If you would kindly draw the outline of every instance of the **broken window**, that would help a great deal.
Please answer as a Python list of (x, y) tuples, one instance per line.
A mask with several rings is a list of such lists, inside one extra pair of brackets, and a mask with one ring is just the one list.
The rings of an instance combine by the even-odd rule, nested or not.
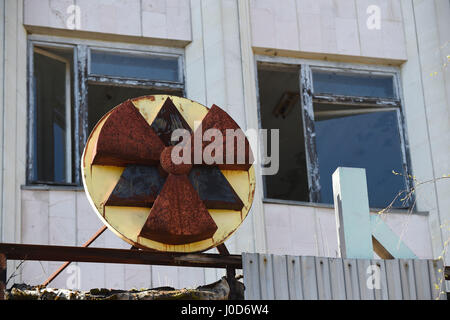
[[(357, 167), (366, 169), (370, 207), (381, 208), (388, 206), (401, 191), (408, 190), (409, 186), (407, 159), (402, 126), (401, 106), (396, 87), (394, 74), (355, 71), (349, 72), (339, 69), (322, 68), (303, 65), (299, 68), (281, 69), (261, 62), (258, 66), (258, 78), (261, 120), (261, 127), (268, 129), (280, 129), (280, 170), (277, 175), (265, 177), (265, 198), (304, 201), (333, 204), (332, 174), (339, 167)], [(401, 202), (400, 197), (393, 203), (393, 207), (402, 207), (410, 204)]]
[[(109, 111), (116, 106), (128, 99), (134, 98), (147, 95), (164, 94), (168, 94), (167, 91), (142, 88), (118, 86), (101, 84), (90, 83), (88, 86), (88, 102), (89, 110), (88, 114), (89, 132), (91, 132), (99, 120)], [(183, 96), (183, 91), (176, 91), (174, 92), (170, 92), (171, 95)]]
[(97, 43), (87, 44), (78, 44), (74, 41), (58, 44), (40, 40), (29, 40), (29, 63), (30, 67), (29, 96), (30, 111), (29, 122), (28, 168), (27, 184), (46, 184), (77, 185), (81, 184), (80, 166), (79, 161), (88, 135), (102, 116), (115, 106), (128, 99), (151, 94), (167, 94), (183, 96), (184, 92), (182, 65), (182, 51), (174, 49), (170, 53), (104, 48), (99, 47)]
[[(279, 129), (280, 148), (279, 151), (279, 169), (277, 174), (264, 176), (265, 188), (265, 195), (267, 198), (299, 201), (308, 201), (308, 190), (305, 146), (300, 102), (298, 68), (271, 68), (266, 66), (258, 69), (259, 98), (260, 102), (261, 124), (263, 129)], [(266, 154), (271, 155), (270, 144), (270, 134), (268, 134), (268, 141)]]
[(44, 183), (72, 183), (72, 86), (73, 54), (72, 50), (36, 46), (33, 51), (34, 62), (32, 71), (33, 75), (34, 91), (33, 99), (35, 108), (32, 114), (34, 125), (32, 137), (33, 159), (34, 166), (31, 173), (33, 181)]
[(101, 119), (101, 117), (114, 107), (128, 99), (146, 95), (159, 94), (167, 94), (183, 96), (182, 76), (179, 66), (179, 56), (173, 55), (158, 55), (140, 52), (133, 52), (127, 51), (113, 52), (109, 50), (97, 50), (90, 50), (88, 82), (88, 114), (89, 132), (91, 132), (96, 123)]

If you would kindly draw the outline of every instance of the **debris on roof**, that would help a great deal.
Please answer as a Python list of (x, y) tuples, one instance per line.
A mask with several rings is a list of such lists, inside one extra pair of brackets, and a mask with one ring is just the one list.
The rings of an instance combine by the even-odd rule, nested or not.
[[(128, 290), (118, 290), (99, 288), (86, 291), (47, 288), (40, 286), (30, 286), (23, 284), (17, 284), (7, 291), (6, 296), (6, 300), (229, 300), (230, 288), (225, 277), (222, 279), (214, 283), (204, 286), (200, 286), (195, 289), (176, 289), (169, 287), (161, 287), (152, 289)], [(236, 281), (241, 286), (242, 298), (243, 300), (243, 283)]]

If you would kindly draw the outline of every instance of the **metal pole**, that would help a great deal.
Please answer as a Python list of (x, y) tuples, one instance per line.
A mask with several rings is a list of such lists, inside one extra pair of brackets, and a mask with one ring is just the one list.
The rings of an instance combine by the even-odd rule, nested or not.
[[(69, 262), (66, 262), (48, 278), (48, 279), (41, 285), (45, 287), (52, 281), (63, 271), (67, 268), (68, 265), (70, 265), (71, 261), (67, 261)], [(84, 243), (82, 247), (89, 247), (89, 245), (93, 243), (107, 228), (105, 225), (97, 231), (95, 235), (90, 238), (86, 243)]]
[[(226, 278), (227, 278), (230, 289), (230, 299), (233, 300), (237, 299), (236, 284), (236, 272), (235, 268), (230, 267), (226, 267)], [(230, 255), (230, 254), (224, 243), (222, 243), (216, 247), (220, 255), (226, 255), (224, 256)]]

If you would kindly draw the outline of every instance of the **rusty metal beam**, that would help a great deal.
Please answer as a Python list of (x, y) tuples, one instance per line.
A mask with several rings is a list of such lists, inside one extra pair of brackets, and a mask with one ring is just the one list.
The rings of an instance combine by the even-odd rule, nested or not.
[(224, 243), (221, 244), (216, 247), (219, 253), (219, 254), (224, 255), (230, 255), (230, 254)]
[(181, 266), (192, 267), (217, 268), (225, 268), (229, 267), (237, 269), (242, 269), (242, 264), (241, 255), (231, 255), (225, 256), (218, 254), (196, 253), (189, 254), (181, 253), (151, 252), (144, 250), (114, 249), (98, 248), (89, 248), (65, 246), (33, 245), (21, 244), (0, 243), (0, 254), (4, 254), (8, 260), (58, 261), (86, 262), (95, 263), (115, 263), (132, 264), (155, 265)]
[[(67, 268), (67, 266), (73, 261), (67, 261), (46, 280), (43, 284), (44, 288), (45, 287), (52, 281), (63, 271)], [(82, 247), (89, 247), (89, 245), (93, 243), (107, 228), (105, 225), (99, 229), (86, 243), (84, 243)]]
[[(237, 291), (237, 287), (236, 282), (237, 282), (236, 277), (236, 268), (232, 267), (227, 267), (226, 270), (226, 276), (230, 289), (230, 299), (233, 300), (238, 299), (239, 295)], [(224, 243), (222, 243), (216, 247), (220, 255), (225, 256), (229, 256), (230, 254), (227, 248)]]

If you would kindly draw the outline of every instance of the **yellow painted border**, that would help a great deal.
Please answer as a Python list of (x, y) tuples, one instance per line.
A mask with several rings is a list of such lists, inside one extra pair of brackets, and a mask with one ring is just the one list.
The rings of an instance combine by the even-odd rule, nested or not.
[[(247, 171), (221, 170), (244, 204), (242, 211), (224, 210), (208, 210), (218, 227), (212, 238), (192, 243), (181, 245), (169, 245), (138, 236), (139, 232), (144, 224), (150, 212), (149, 208), (103, 206), (105, 202), (120, 178), (124, 168), (119, 167), (92, 165), (92, 155), (101, 129), (112, 111), (109, 111), (98, 123), (90, 135), (86, 144), (81, 163), (83, 184), (87, 196), (91, 205), (98, 216), (107, 227), (117, 235), (132, 245), (143, 248), (169, 252), (198, 252), (212, 248), (222, 243), (236, 231), (248, 214), (254, 198), (255, 182), (255, 171), (253, 166)], [(162, 95), (155, 95), (132, 99), (133, 103), (149, 124), (151, 124), (168, 96), (193, 130), (196, 121), (200, 122), (210, 110), (206, 107), (189, 99), (174, 96)]]

